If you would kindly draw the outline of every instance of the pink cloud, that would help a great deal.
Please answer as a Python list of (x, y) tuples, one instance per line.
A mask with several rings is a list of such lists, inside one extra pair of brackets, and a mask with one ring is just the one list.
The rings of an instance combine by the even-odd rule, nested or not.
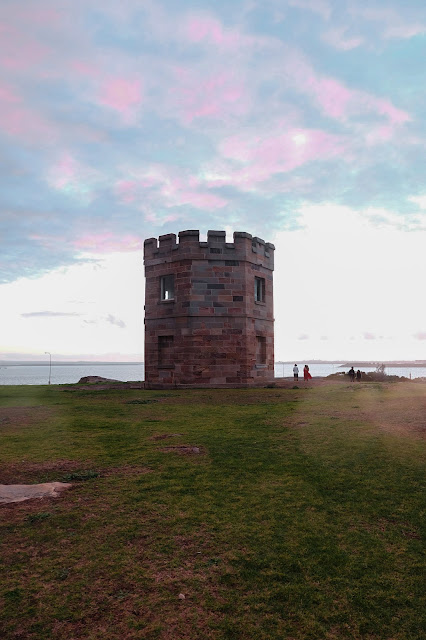
[(414, 337), (418, 340), (426, 340), (426, 332), (421, 332), (421, 331), (414, 334)]
[(329, 116), (336, 119), (344, 118), (347, 112), (349, 104), (353, 97), (353, 93), (345, 87), (342, 84), (331, 78), (322, 78), (312, 82), (317, 100), (319, 104), (326, 113)]
[[(45, 80), (58, 79), (71, 87), (74, 91), (74, 97), (85, 100), (90, 99), (98, 105), (113, 110), (126, 123), (134, 123), (144, 98), (142, 82), (137, 72), (127, 71), (125, 77), (121, 73), (122, 69), (133, 68), (127, 55), (118, 53), (113, 56), (108, 56), (108, 50), (100, 57), (90, 38), (90, 33), (76, 28), (83, 14), (80, 10), (79, 4), (71, 9), (68, 2), (57, 11), (54, 2), (44, 2), (36, 3), (23, 1), (22, 3), (11, 3), (0, 26), (0, 67), (14, 74), (13, 81), (19, 76), (29, 76), (32, 84), (37, 79)], [(59, 45), (54, 50), (44, 43), (52, 38), (46, 38), (46, 33), (54, 36)], [(77, 50), (79, 58), (72, 59)]]
[(58, 246), (62, 244), (66, 246), (69, 240), (65, 236), (61, 235), (53, 236), (43, 235), (35, 233), (36, 234), (29, 234), (29, 238), (36, 241), (42, 246), (48, 249), (56, 250)]
[(365, 140), (368, 145), (373, 145), (383, 143), (391, 139), (393, 135), (394, 131), (393, 126), (389, 125), (382, 125), (384, 126), (375, 127), (368, 131), (365, 136)]
[(51, 185), (58, 189), (61, 189), (74, 180), (77, 172), (77, 164), (74, 158), (68, 153), (64, 153), (60, 159), (55, 165), (51, 175)]
[(136, 197), (137, 186), (137, 182), (130, 180), (119, 180), (115, 186), (115, 192), (117, 197), (124, 203), (128, 204), (135, 201)]
[(346, 51), (351, 50), (363, 44), (364, 38), (359, 36), (349, 37), (346, 35), (347, 29), (343, 27), (338, 28), (330, 29), (322, 35), (322, 40), (332, 46), (339, 50)]
[(138, 79), (130, 80), (119, 77), (108, 79), (103, 83), (97, 98), (98, 102), (118, 112), (123, 118), (127, 122), (134, 120), (136, 113), (142, 102), (143, 98), (141, 81)]
[(106, 232), (102, 233), (96, 233), (84, 235), (71, 243), (78, 250), (84, 252), (106, 253), (115, 252), (127, 252), (140, 250), (142, 245), (142, 238), (138, 236), (129, 234), (120, 236), (110, 232)]
[(376, 110), (379, 114), (387, 116), (392, 124), (397, 124), (395, 125), (403, 124), (411, 120), (410, 115), (406, 112), (397, 108), (388, 101), (384, 99), (377, 98), (371, 97), (366, 97), (366, 103)]
[(232, 39), (230, 35), (226, 33), (219, 21), (209, 16), (191, 16), (188, 20), (186, 27), (186, 33), (190, 41), (196, 43), (207, 40), (217, 45), (223, 44), (227, 42), (232, 42)]
[(228, 204), (227, 200), (213, 193), (209, 192), (204, 183), (195, 176), (164, 165), (153, 165), (143, 170), (128, 170), (131, 177), (117, 181), (114, 190), (120, 201), (126, 203), (134, 202), (138, 200), (146, 202), (156, 202), (160, 198), (163, 206), (170, 207), (189, 205), (197, 208), (210, 210), (222, 208)]
[(63, 8), (60, 12), (55, 5), (55, 3), (45, 3), (44, 6), (41, 2), (35, 3), (22, 1), (21, 3), (10, 3), (9, 8), (5, 6), (3, 14), (4, 18), (10, 22), (13, 21), (20, 24), (51, 28), (59, 25), (63, 20)]
[(333, 78), (316, 73), (311, 65), (302, 54), (293, 51), (287, 58), (285, 67), (286, 75), (292, 82), (296, 89), (311, 96), (323, 112), (329, 117), (347, 124), (351, 119), (367, 113), (372, 113), (385, 118), (393, 127), (403, 124), (411, 120), (410, 114), (394, 106), (390, 101), (359, 90), (351, 89)]
[(413, 37), (417, 35), (421, 35), (426, 33), (426, 24), (408, 24), (404, 25), (398, 24), (390, 25), (385, 31), (385, 37), (389, 38), (393, 38), (408, 39)]
[(363, 336), (365, 340), (373, 340), (377, 339), (377, 336), (374, 334), (370, 332), (364, 332)]
[(169, 169), (160, 165), (152, 165), (145, 168), (131, 168), (124, 170), (128, 177), (117, 180), (114, 186), (114, 192), (119, 201), (126, 204), (147, 198), (146, 189), (164, 189), (164, 185), (168, 184), (173, 180), (172, 175)]
[(225, 199), (201, 188), (194, 189), (190, 187), (201, 186), (198, 180), (192, 176), (172, 175), (168, 175), (160, 188), (160, 192), (164, 199), (166, 206), (174, 206), (189, 205), (201, 209), (216, 209), (224, 207), (227, 203)]
[(65, 150), (59, 157), (47, 174), (47, 181), (50, 186), (86, 204), (92, 201), (95, 195), (95, 186), (100, 182), (102, 177), (96, 169), (78, 162), (74, 156)]
[[(230, 136), (221, 143), (218, 148), (223, 158), (204, 167), (203, 177), (206, 184), (217, 187), (230, 185), (245, 191), (265, 190), (274, 179), (274, 191), (283, 192), (306, 189), (311, 183), (310, 179), (297, 176), (289, 172), (310, 162), (327, 159), (339, 155), (343, 157), (350, 150), (346, 137), (332, 135), (320, 130), (302, 129), (289, 129), (284, 133), (277, 135), (263, 133), (251, 135)], [(277, 185), (278, 174), (280, 178)]]
[(183, 40), (185, 44), (189, 43), (206, 47), (213, 49), (215, 55), (226, 53), (227, 55), (241, 51), (248, 52), (257, 50), (260, 48), (270, 47), (274, 40), (274, 38), (249, 34), (238, 28), (225, 27), (215, 16), (207, 13), (193, 13), (186, 17), (178, 26), (174, 34), (179, 40)]
[[(124, 124), (131, 125), (137, 122), (141, 106), (145, 100), (143, 80), (136, 73), (131, 76), (113, 75), (105, 63), (101, 64), (95, 61), (89, 61), (80, 59), (70, 61), (69, 65), (70, 73), (70, 80), (78, 92), (84, 95), (84, 100), (88, 98), (98, 106), (104, 107), (116, 113)], [(115, 67), (119, 66), (114, 59)], [(122, 61), (123, 66), (127, 63)]]
[(163, 184), (163, 178), (157, 175), (148, 175), (142, 178), (118, 180), (114, 186), (114, 190), (116, 195), (120, 201), (127, 204), (135, 201), (142, 196), (144, 189), (149, 189), (153, 187), (160, 186)]
[(125, 203), (129, 203), (146, 196), (144, 190), (152, 188), (159, 188), (168, 183), (170, 179), (169, 173), (165, 167), (154, 165), (143, 169), (132, 169), (128, 170), (129, 177), (117, 181), (114, 186), (114, 190), (115, 194), (120, 201)]
[(15, 105), (20, 102), (20, 98), (17, 95), (11, 88), (4, 85), (2, 87), (0, 84), (0, 104), (3, 103), (15, 104)]
[(311, 64), (307, 61), (303, 55), (296, 52), (291, 52), (287, 58), (285, 69), (287, 76), (292, 82), (298, 90), (312, 96), (319, 106), (329, 117), (341, 120), (345, 120), (355, 96), (354, 92), (333, 78), (316, 73)]
[(21, 29), (16, 28), (12, 25), (3, 20), (2, 24), (0, 24), (0, 66), (5, 70), (16, 72), (19, 71), (25, 71), (38, 65), (51, 53), (51, 50), (42, 42), (34, 38), (30, 32), (25, 32)]
[(197, 73), (181, 68), (176, 71), (176, 85), (172, 92), (175, 97), (176, 110), (181, 113), (185, 124), (190, 124), (194, 119), (203, 118), (225, 119), (231, 116), (241, 116), (248, 111), (250, 102), (245, 84), (232, 73), (222, 70), (207, 76), (201, 73)]
[(390, 7), (381, 8), (373, 7), (360, 7), (355, 4), (348, 9), (352, 15), (370, 21), (379, 23), (379, 27), (382, 33), (385, 38), (393, 38), (408, 39), (417, 35), (426, 33), (426, 24), (424, 21), (424, 14), (420, 13), (420, 19), (418, 20), (414, 17), (408, 17), (405, 11), (398, 12), (394, 9)]
[[(219, 54), (226, 50), (228, 55), (231, 48), (238, 49), (250, 57), (255, 55), (257, 48), (261, 47), (262, 51), (280, 55), (285, 82), (298, 91), (311, 97), (319, 109), (329, 117), (345, 124), (364, 115), (374, 113), (395, 127), (409, 121), (409, 114), (399, 109), (390, 101), (359, 90), (350, 88), (335, 78), (317, 72), (307, 58), (296, 50), (285, 47), (275, 38), (254, 38), (234, 29), (227, 29), (217, 20), (210, 16), (191, 16), (186, 23), (186, 33), (190, 41), (218, 47)], [(178, 98), (177, 107), (182, 114), (185, 124), (191, 124), (196, 118), (222, 119), (246, 115), (251, 110), (253, 103), (253, 81), (249, 85), (236, 65), (231, 72), (222, 70), (206, 78), (199, 72), (180, 69), (176, 74), (178, 87), (175, 91)], [(347, 28), (341, 27), (328, 32), (328, 39), (341, 49), (346, 50), (359, 46), (363, 39), (359, 37), (346, 37)], [(331, 14), (330, 3), (313, 0), (291, 0), (292, 6), (315, 11), (327, 20)]]
[(255, 154), (257, 146), (261, 143), (261, 137), (256, 135), (252, 136), (242, 135), (233, 135), (223, 140), (219, 145), (219, 150), (223, 156), (242, 162), (248, 162), (252, 160)]
[(187, 204), (199, 209), (205, 209), (210, 210), (222, 208), (229, 203), (225, 199), (211, 193), (199, 191), (181, 191), (176, 193), (169, 206), (175, 206)]
[(331, 8), (329, 3), (325, 0), (286, 0), (289, 6), (298, 8), (302, 9), (306, 9), (316, 13), (322, 16), (324, 20), (328, 20), (331, 15)]
[[(229, 158), (245, 165), (242, 169), (235, 169), (235, 165), (231, 167), (225, 172), (226, 176), (219, 180), (213, 179), (214, 184), (230, 184), (249, 185), (266, 181), (275, 174), (289, 172), (296, 168), (314, 160), (332, 157), (343, 152), (345, 147), (344, 139), (318, 130), (299, 129), (287, 131), (279, 135), (261, 136), (233, 136), (226, 139), (219, 145), (219, 150), (225, 158)], [(220, 171), (215, 172), (220, 175)]]
[(150, 209), (147, 210), (144, 210), (145, 217), (145, 221), (151, 223), (155, 225), (160, 225), (166, 224), (177, 221), (183, 217), (177, 214), (160, 215), (154, 212)]
[(70, 62), (70, 70), (78, 76), (87, 77), (91, 78), (98, 79), (100, 72), (100, 68), (96, 64), (82, 60), (75, 60)]
[[(104, 139), (104, 133), (84, 124), (84, 122), (71, 122), (66, 129), (53, 119), (49, 119), (39, 112), (34, 104), (30, 104), (26, 96), (20, 93), (14, 88), (18, 84), (14, 73), (15, 82), (7, 84), (0, 81), (0, 131), (7, 135), (18, 139), (26, 145), (38, 144), (41, 140), (44, 147), (56, 145), (59, 139), (66, 137), (75, 142), (76, 138), (98, 142)], [(27, 72), (31, 67), (25, 63)]]
[(260, 39), (248, 35), (239, 30), (232, 28), (225, 28), (219, 20), (212, 15), (204, 14), (195, 14), (188, 17), (184, 23), (182, 32), (185, 39), (191, 43), (212, 45), (219, 48), (222, 51), (229, 51), (233, 50), (260, 42)]
[(35, 142), (41, 139), (48, 140), (52, 142), (55, 137), (52, 125), (40, 116), (32, 109), (28, 108), (24, 103), (23, 98), (19, 95), (10, 87), (6, 85), (0, 85), (0, 130), (10, 136), (18, 138), (27, 144)]

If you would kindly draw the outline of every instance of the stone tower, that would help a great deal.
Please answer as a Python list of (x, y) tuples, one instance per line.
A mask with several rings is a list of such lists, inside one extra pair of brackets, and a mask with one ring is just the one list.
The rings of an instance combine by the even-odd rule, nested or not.
[(198, 230), (180, 231), (178, 244), (174, 233), (144, 240), (144, 259), (146, 283), (145, 300), (145, 387), (153, 389), (180, 387), (248, 387), (266, 384), (274, 379), (273, 271), (274, 265), (274, 246), (245, 232), (234, 232), (234, 243), (226, 243), (226, 231), (208, 231), (207, 242), (200, 242)]

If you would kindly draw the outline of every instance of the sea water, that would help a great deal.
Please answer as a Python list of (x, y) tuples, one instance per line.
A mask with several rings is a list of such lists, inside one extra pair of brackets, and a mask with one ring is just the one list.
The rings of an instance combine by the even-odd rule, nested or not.
[[(140, 381), (144, 379), (144, 364), (134, 363), (93, 363), (87, 364), (75, 363), (65, 363), (57, 364), (52, 362), (51, 372), (50, 376), (51, 380), (51, 384), (70, 384), (77, 383), (82, 377), (91, 376), (99, 376), (121, 381)], [(49, 378), (49, 362), (45, 365), (10, 365), (4, 363), (0, 365), (0, 385), (41, 385), (48, 384)]]
[[(77, 383), (81, 377), (90, 376), (99, 376), (121, 381), (144, 381), (144, 363), (91, 363), (87, 364), (75, 363), (52, 363), (51, 374), (51, 384), (70, 384)], [(3, 363), (0, 367), (0, 385), (41, 385), (48, 384), (49, 378), (49, 363), (45, 364), (29, 365), (24, 364), (20, 365)], [(299, 366), (299, 378), (303, 377), (303, 365), (308, 363), (312, 377), (325, 377), (331, 374), (349, 370), (348, 365), (345, 369), (341, 363), (311, 363), (303, 361)], [(386, 367), (385, 372), (389, 375), (403, 376), (410, 378), (426, 377), (426, 367), (408, 367)], [(293, 377), (293, 364), (283, 363), (275, 363), (275, 377)], [(375, 367), (359, 367), (366, 372), (375, 371)]]

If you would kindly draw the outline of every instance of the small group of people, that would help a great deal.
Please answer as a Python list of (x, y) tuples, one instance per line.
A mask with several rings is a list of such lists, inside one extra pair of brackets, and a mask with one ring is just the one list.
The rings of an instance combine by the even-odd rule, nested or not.
[[(362, 377), (362, 373), (359, 369), (355, 372), (353, 367), (347, 372), (352, 383), (355, 379), (355, 377), (357, 381), (361, 381)], [(309, 371), (309, 367), (306, 363), (303, 369), (303, 377), (306, 382), (313, 378)], [(294, 381), (299, 381), (299, 367), (295, 362), (293, 369)]]
[(348, 373), (348, 374), (350, 378), (351, 382), (354, 382), (356, 376), (357, 381), (360, 381), (362, 377), (361, 371), (358, 369), (356, 373), (353, 367), (354, 366), (352, 366)]
[[(306, 363), (303, 369), (303, 371), (304, 380), (306, 381), (311, 380), (312, 376), (309, 371), (309, 367)], [(297, 364), (295, 364), (293, 368), (294, 380), (298, 382), (299, 376), (299, 369)]]

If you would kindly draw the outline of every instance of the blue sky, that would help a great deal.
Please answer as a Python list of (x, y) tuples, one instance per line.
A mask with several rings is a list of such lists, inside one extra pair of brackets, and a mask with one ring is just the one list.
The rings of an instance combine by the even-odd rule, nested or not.
[[(185, 1), (3, 0), (0, 10), (0, 201), (1, 230), (0, 291), (4, 306), (1, 352), (7, 357), (43, 354), (46, 349), (67, 356), (142, 357), (143, 276), (141, 250), (144, 238), (187, 229), (226, 229), (232, 240), (232, 231), (247, 231), (277, 245), (277, 267), (275, 275), (276, 358), (425, 358), (426, 328), (422, 288), (426, 223), (425, 147), (426, 4), (416, 0), (370, 2), (310, 0)], [(344, 314), (343, 328), (335, 316)]]

